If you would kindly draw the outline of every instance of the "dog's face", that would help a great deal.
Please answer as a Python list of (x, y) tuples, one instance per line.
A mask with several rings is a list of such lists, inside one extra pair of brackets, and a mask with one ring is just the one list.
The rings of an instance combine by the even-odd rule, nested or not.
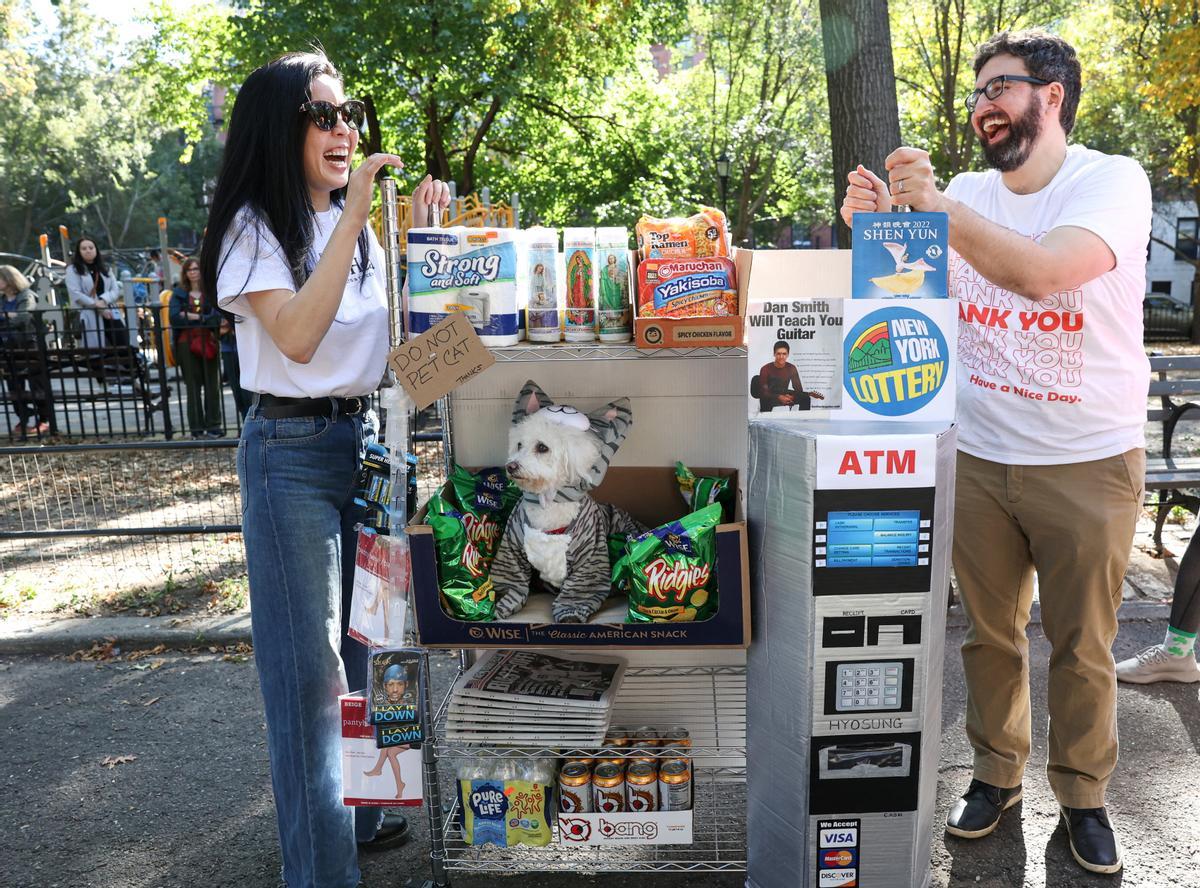
[(539, 410), (511, 427), (509, 437), (509, 454), (506, 468), (509, 478), (524, 491), (535, 494), (550, 494), (557, 490), (574, 486), (586, 480), (590, 469), (600, 456), (601, 444), (598, 438), (587, 429), (586, 421), (579, 427), (564, 423), (549, 410)]

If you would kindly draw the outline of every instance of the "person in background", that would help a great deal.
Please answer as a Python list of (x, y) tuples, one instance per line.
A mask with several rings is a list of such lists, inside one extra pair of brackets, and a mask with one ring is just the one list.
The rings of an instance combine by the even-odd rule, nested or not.
[(194, 257), (183, 261), (179, 283), (173, 288), (168, 308), (175, 357), (185, 384), (187, 417), (190, 433), (194, 438), (225, 436), (221, 419), (222, 393), (220, 382), (220, 358), (217, 337), (218, 315), (214, 300), (203, 293), (200, 264)]
[(967, 690), (965, 728), (974, 751), (973, 778), (947, 817), (947, 833), (979, 840), (993, 832), (1003, 812), (1018, 803), (1032, 739), (1027, 627), (1037, 571), (1042, 629), (1051, 645), (1047, 694), (1049, 721), (1047, 774), (1075, 861), (1090, 872), (1113, 873), (1122, 868), (1122, 850), (1105, 808), (1105, 793), (1118, 759), (1116, 672), (1112, 654), (1123, 579), (1144, 497), (1144, 429), (1149, 370), (1142, 337), (1142, 306), (1152, 206), (1149, 178), (1137, 161), (1068, 143), (1081, 93), (1081, 67), (1073, 46), (1044, 31), (1000, 32), (980, 46), (974, 58), (975, 85), (965, 102), (989, 171), (960, 173), (939, 191), (928, 152), (902, 146), (885, 159), (888, 183), (862, 166), (850, 172), (841, 216), (849, 225), (855, 211), (889, 212), (894, 205), (949, 214), (949, 293), (959, 300), (958, 438), (953, 563), (969, 625), (962, 651)]
[(224, 381), (229, 384), (239, 419), (243, 421), (249, 406), (249, 396), (241, 386), (240, 377), (240, 364), (238, 356), (235, 324), (232, 317), (222, 313), (218, 330), (222, 373)]
[[(347, 636), (360, 512), (354, 501), (355, 479), (378, 424), (368, 399), (383, 379), (390, 340), (384, 255), (368, 223), (375, 178), (384, 165), (403, 166), (399, 156), (375, 153), (350, 172), (365, 117), (364, 103), (346, 98), (340, 76), (323, 53), (289, 53), (253, 71), (236, 94), (201, 255), (202, 291), (215, 294), (219, 307), (237, 316), (237, 344), (244, 386), (253, 394), (241, 434), (238, 461), (255, 656), (266, 717), (268, 747), (285, 882), (289, 888), (355, 888), (360, 878), (357, 850), (379, 850), (405, 841), (408, 825), (402, 814), (342, 806), (340, 694), (367, 686), (367, 647)], [(413, 217), (426, 218), (431, 205), (449, 206), (449, 187), (426, 176), (413, 192)]]
[[(98, 351), (108, 346), (119, 344), (110, 340), (108, 331), (115, 314), (113, 307), (117, 300), (118, 292), (115, 276), (111, 273), (95, 241), (84, 235), (75, 242), (71, 262), (66, 271), (65, 280), (71, 304), (79, 310), (82, 332), (82, 348), (91, 351)], [(103, 389), (106, 385), (103, 356), (92, 360), (93, 376)]]
[(40, 354), (37, 349), (33, 313), (37, 299), (28, 279), (13, 265), (0, 265), (0, 358), (6, 384), (19, 423), (10, 430), (11, 437), (23, 438), (30, 434), (40, 436), (49, 433), (52, 409)]
[(1200, 626), (1200, 531), (1193, 534), (1181, 561), (1174, 587), (1172, 605), (1164, 641), (1148, 647), (1135, 655), (1116, 664), (1116, 677), (1121, 682), (1144, 684), (1166, 681), (1193, 683), (1200, 681), (1200, 666), (1196, 658), (1196, 642)]

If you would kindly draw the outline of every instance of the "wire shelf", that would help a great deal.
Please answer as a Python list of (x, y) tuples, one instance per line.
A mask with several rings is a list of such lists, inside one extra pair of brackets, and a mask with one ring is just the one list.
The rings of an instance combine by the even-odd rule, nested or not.
[[(613, 706), (611, 724), (632, 727), (648, 725), (659, 728), (682, 727), (689, 729), (692, 758), (696, 768), (713, 769), (725, 779), (746, 767), (746, 705), (745, 666), (717, 666), (630, 666), (626, 671)], [(531, 746), (453, 741), (446, 738), (446, 720), (452, 695), (448, 693), (437, 710), (435, 740), (438, 757), (450, 759), (499, 757), (528, 759), (596, 756), (597, 748), (565, 745)], [(619, 755), (623, 750), (608, 750)]]
[(688, 845), (567, 847), (558, 844), (558, 828), (554, 827), (552, 844), (542, 847), (499, 848), (493, 845), (471, 846), (465, 843), (459, 819), (457, 798), (452, 804), (444, 823), (446, 846), (445, 867), (452, 872), (475, 873), (567, 872), (578, 873), (623, 872), (689, 873), (704, 872), (742, 872), (746, 871), (747, 849), (745, 816), (746, 802), (745, 783), (723, 781), (721, 771), (695, 771), (695, 795), (692, 844)]
[(705, 347), (641, 349), (632, 344), (586, 343), (527, 344), (492, 348), (491, 352), (498, 362), (528, 362), (554, 360), (603, 360), (695, 358), (744, 358), (747, 353), (746, 347)]

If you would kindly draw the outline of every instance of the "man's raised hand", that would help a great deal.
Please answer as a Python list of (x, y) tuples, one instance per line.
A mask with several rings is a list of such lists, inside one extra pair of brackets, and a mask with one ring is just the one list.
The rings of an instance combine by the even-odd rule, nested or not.
[(860, 164), (846, 176), (848, 183), (840, 212), (843, 220), (848, 227), (852, 227), (852, 218), (855, 212), (885, 212), (891, 209), (892, 201), (888, 193), (888, 186), (875, 174)]

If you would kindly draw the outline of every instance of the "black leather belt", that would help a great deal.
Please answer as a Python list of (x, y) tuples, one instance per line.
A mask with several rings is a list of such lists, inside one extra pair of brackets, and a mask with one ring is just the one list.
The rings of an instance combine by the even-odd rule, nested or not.
[(363, 413), (369, 406), (366, 398), (357, 396), (345, 397), (303, 398), (282, 397), (263, 393), (258, 395), (262, 414), (265, 418), (276, 419), (311, 417), (332, 417), (336, 409), (337, 416), (353, 416)]

